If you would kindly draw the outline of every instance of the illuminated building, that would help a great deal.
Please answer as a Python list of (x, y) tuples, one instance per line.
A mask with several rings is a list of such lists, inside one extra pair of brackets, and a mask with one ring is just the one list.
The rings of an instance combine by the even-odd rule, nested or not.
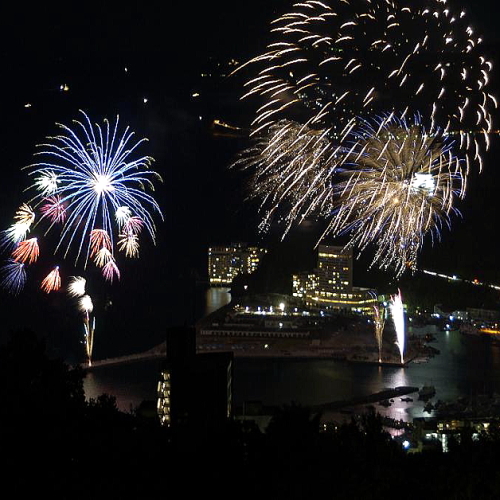
[(304, 298), (308, 295), (314, 294), (314, 291), (318, 289), (319, 285), (318, 274), (312, 270), (312, 272), (305, 271), (293, 275), (293, 296), (300, 298)]
[(166, 347), (167, 355), (161, 366), (157, 392), (157, 413), (161, 424), (175, 429), (186, 428), (194, 432), (211, 432), (223, 427), (232, 414), (232, 352), (196, 353), (196, 337), (194, 328), (173, 328), (167, 332)]
[(322, 245), (319, 245), (318, 252), (318, 268), (319, 290), (331, 292), (352, 292), (353, 270), (353, 258), (352, 251), (343, 251), (343, 247)]
[(498, 415), (494, 414), (490, 414), (490, 416), (468, 416), (457, 414), (453, 416), (443, 417), (429, 417), (431, 418), (419, 417), (413, 419), (413, 431), (412, 435), (413, 445), (409, 451), (413, 453), (436, 449), (445, 453), (449, 452), (449, 445), (452, 440), (460, 442), (464, 430), (467, 430), (473, 441), (477, 440), (482, 436), (486, 436), (497, 427), (498, 421)]
[(376, 292), (370, 289), (353, 286), (353, 256), (351, 251), (345, 252), (342, 247), (319, 245), (318, 252), (317, 268), (312, 271), (298, 273), (293, 275), (293, 296), (303, 299), (307, 306), (320, 307), (327, 309), (333, 309), (372, 315), (373, 311), (373, 305), (377, 304)]
[(234, 243), (228, 246), (209, 247), (208, 252), (208, 273), (211, 286), (226, 286), (230, 285), (235, 277), (240, 274), (251, 274), (257, 269), (262, 257), (266, 253), (265, 249), (253, 246), (249, 246), (245, 243)]

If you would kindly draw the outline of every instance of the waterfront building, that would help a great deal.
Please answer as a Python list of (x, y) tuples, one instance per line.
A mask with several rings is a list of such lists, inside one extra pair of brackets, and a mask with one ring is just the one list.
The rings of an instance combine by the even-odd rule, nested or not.
[(235, 277), (240, 274), (250, 274), (256, 271), (263, 256), (266, 252), (266, 249), (254, 246), (250, 246), (246, 243), (232, 243), (231, 245), (223, 246), (216, 246), (208, 248), (208, 273), (211, 286), (226, 286), (230, 285)]
[(232, 392), (233, 352), (196, 353), (196, 332), (194, 328), (173, 328), (167, 333), (166, 344), (166, 357), (161, 364), (157, 392), (157, 413), (161, 424), (176, 429), (188, 429), (196, 432), (209, 433), (222, 429), (232, 414)]
[(353, 258), (352, 251), (345, 251), (341, 246), (319, 245), (318, 252), (317, 267), (313, 270), (294, 274), (292, 278), (293, 296), (302, 299), (308, 307), (322, 308), (373, 315), (373, 307), (377, 302), (377, 296), (376, 291), (372, 289), (353, 286)]
[(301, 329), (297, 329), (293, 327), (278, 326), (272, 325), (263, 326), (259, 328), (259, 326), (244, 326), (235, 324), (231, 326), (226, 325), (218, 326), (205, 326), (200, 329), (200, 336), (206, 336), (229, 337), (260, 338), (282, 338), (280, 339), (291, 338), (295, 339), (302, 338), (308, 338), (310, 335), (310, 330)]
[(445, 418), (435, 417), (421, 417), (413, 419), (413, 433), (412, 437), (413, 445), (410, 451), (414, 453), (432, 449), (436, 449), (446, 453), (449, 451), (450, 440), (454, 440), (460, 442), (462, 434), (465, 430), (472, 440), (477, 440), (481, 436), (487, 436), (490, 431), (490, 427), (496, 430), (498, 427), (499, 420), (498, 416), (457, 416)]
[(473, 308), (467, 307), (467, 311), (468, 319), (478, 322), (496, 322), (500, 321), (500, 312), (496, 310), (489, 310), (477, 308)]
[(319, 290), (327, 292), (339, 292), (348, 293), (352, 291), (353, 273), (353, 257), (352, 250), (344, 250), (343, 247), (326, 245), (319, 245), (318, 252), (317, 266), (318, 270)]

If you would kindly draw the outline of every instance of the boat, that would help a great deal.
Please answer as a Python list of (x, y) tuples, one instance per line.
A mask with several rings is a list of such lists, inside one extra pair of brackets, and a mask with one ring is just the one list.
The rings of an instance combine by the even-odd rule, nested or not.
[(401, 398), (400, 397), (401, 401), (406, 402), (413, 402), (413, 398), (407, 397), (403, 397), (405, 398)]
[(436, 393), (435, 387), (431, 385), (427, 386), (428, 385), (424, 385), (419, 391), (419, 399), (428, 399), (434, 396)]

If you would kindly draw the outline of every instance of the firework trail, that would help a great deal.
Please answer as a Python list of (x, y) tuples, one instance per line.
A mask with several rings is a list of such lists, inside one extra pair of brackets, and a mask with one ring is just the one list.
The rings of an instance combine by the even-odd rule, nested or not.
[(91, 366), (94, 341), (95, 325), (95, 317), (91, 317), (94, 307), (91, 297), (86, 292), (86, 279), (80, 276), (71, 276), (67, 288), (67, 292), (69, 296), (78, 298), (78, 310), (83, 314), (84, 336), (88, 365)]
[(374, 317), (375, 335), (377, 343), (379, 356), (378, 355), (378, 360), (380, 364), (382, 361), (381, 355), (382, 349), (382, 344), (383, 334), (385, 323), (384, 313), (378, 305), (373, 306), (374, 312)]
[(93, 304), (91, 298), (87, 295), (83, 295), (79, 300), (79, 310), (83, 313), (84, 321), (85, 338), (85, 342), (88, 364), (90, 367), (92, 364), (92, 357), (94, 341), (95, 323), (95, 317), (91, 318), (90, 315), (93, 310)]
[[(136, 151), (147, 139), (135, 140), (133, 132), (127, 127), (122, 131), (119, 127), (119, 117), (113, 125), (107, 119), (101, 124), (93, 124), (85, 113), (81, 111), (83, 120), (74, 120), (74, 129), (58, 123), (61, 134), (46, 139), (35, 155), (41, 160), (27, 167), (33, 180), (28, 190), (36, 193), (18, 209), (11, 227), (0, 234), (0, 249), (8, 249), (13, 259), (31, 264), (38, 258), (38, 248), (35, 243), (50, 232), (58, 232), (54, 253), (61, 253), (64, 258), (73, 258), (75, 265), (82, 264), (85, 269), (90, 259), (101, 268), (104, 278), (109, 281), (121, 277), (115, 257), (116, 251), (123, 251), (126, 257), (137, 257), (139, 253), (139, 235), (144, 228), (154, 242), (156, 231), (153, 215), (162, 216), (159, 206), (148, 190), (154, 191), (154, 180), (161, 180), (159, 174), (149, 169), (153, 159), (149, 156), (139, 156)], [(48, 285), (49, 281), (44, 281), (43, 290), (56, 289)], [(35, 233), (32, 238), (28, 238), (28, 233)], [(111, 255), (103, 255), (107, 251)]]
[(389, 306), (393, 321), (396, 333), (397, 339), (396, 343), (398, 347), (400, 354), (401, 364), (404, 364), (405, 336), (405, 330), (404, 309), (400, 290), (398, 290), (398, 294), (392, 295), (390, 301)]
[(332, 151), (332, 144), (324, 132), (290, 120), (281, 120), (269, 127), (269, 134), (258, 137), (253, 146), (242, 153), (233, 166), (250, 172), (249, 197), (261, 199), (261, 210), (264, 214), (260, 229), (266, 230), (277, 213), (278, 221), (286, 223), (285, 234), (295, 222), (319, 211), (326, 205), (331, 205), (331, 189), (332, 174), (335, 167), (336, 158), (339, 154), (339, 148)]
[(324, 214), (329, 221), (323, 236), (329, 233), (334, 236), (349, 234), (348, 247), (357, 247), (361, 252), (371, 243), (377, 248), (372, 263), (384, 268), (393, 267), (396, 275), (401, 275), (408, 266), (415, 271), (418, 253), (427, 234), (434, 240), (439, 239), (442, 225), (450, 226), (450, 215), (459, 213), (454, 207), (454, 202), (464, 188), (465, 182), (460, 169), (460, 162), (453, 154), (452, 143), (436, 131), (435, 135), (428, 134), (417, 116), (411, 120), (403, 120), (390, 116), (364, 122), (362, 127), (352, 134), (353, 142), (342, 166), (339, 170), (337, 183), (332, 187), (332, 205), (330, 215)]

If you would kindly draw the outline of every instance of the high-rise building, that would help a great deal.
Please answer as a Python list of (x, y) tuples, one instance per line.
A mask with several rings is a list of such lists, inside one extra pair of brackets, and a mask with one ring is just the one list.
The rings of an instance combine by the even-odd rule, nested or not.
[(265, 249), (254, 246), (250, 246), (246, 243), (232, 243), (232, 245), (211, 247), (208, 250), (208, 275), (211, 286), (226, 286), (230, 285), (235, 277), (240, 274), (251, 274), (257, 269), (262, 257), (266, 253)]
[(351, 292), (353, 284), (353, 257), (352, 250), (346, 251), (342, 247), (325, 245), (319, 245), (318, 250), (318, 261), (317, 265), (318, 269), (319, 290), (327, 292)]
[(366, 314), (373, 314), (373, 305), (377, 302), (375, 291), (367, 288), (353, 287), (353, 258), (352, 251), (345, 251), (341, 246), (319, 245), (318, 252), (317, 266), (315, 270), (298, 273), (293, 275), (293, 296), (303, 299), (306, 305)]

